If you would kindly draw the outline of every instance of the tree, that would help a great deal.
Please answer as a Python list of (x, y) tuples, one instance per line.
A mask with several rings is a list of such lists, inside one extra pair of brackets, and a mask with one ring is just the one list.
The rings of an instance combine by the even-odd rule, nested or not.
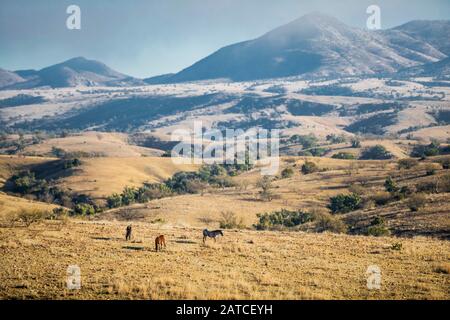
[(92, 205), (85, 203), (78, 203), (74, 208), (74, 213), (80, 215), (86, 216), (87, 215), (94, 215), (95, 213), (95, 209)]
[(387, 150), (384, 146), (380, 145), (376, 145), (364, 149), (360, 157), (360, 159), (365, 160), (382, 160), (391, 159), (393, 155), (389, 152)]
[(107, 198), (107, 204), (109, 208), (117, 208), (121, 206), (122, 206), (122, 198), (119, 194), (115, 193)]
[(284, 179), (289, 178), (293, 176), (294, 172), (292, 168), (289, 167), (284, 169), (281, 172), (281, 177)]
[(318, 171), (318, 167), (317, 166), (314, 162), (306, 161), (305, 162), (301, 168), (302, 173), (306, 175), (306, 174), (310, 174)]
[(359, 139), (357, 138), (352, 138), (351, 140), (351, 144), (352, 148), (359, 148), (361, 147), (361, 143)]
[(345, 213), (356, 210), (360, 207), (362, 201), (360, 196), (354, 193), (350, 194), (340, 194), (336, 196), (330, 198), (330, 203), (329, 207), (333, 213)]
[(385, 181), (384, 185), (385, 189), (387, 192), (392, 193), (397, 192), (399, 188), (398, 188), (396, 184), (390, 176), (388, 176)]
[(121, 195), (123, 205), (129, 205), (135, 202), (137, 193), (135, 188), (126, 186), (128, 187), (125, 187)]
[(265, 201), (271, 201), (273, 198), (273, 194), (272, 190), (273, 186), (272, 185), (272, 181), (270, 177), (269, 176), (265, 176), (258, 182), (257, 186), (262, 189), (261, 190), (259, 193), (262, 200)]

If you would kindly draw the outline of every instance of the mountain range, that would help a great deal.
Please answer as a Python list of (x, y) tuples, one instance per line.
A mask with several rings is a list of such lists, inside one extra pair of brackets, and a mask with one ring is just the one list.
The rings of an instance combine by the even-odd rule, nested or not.
[(3, 89), (28, 89), (40, 87), (62, 88), (63, 87), (90, 86), (132, 86), (145, 84), (142, 80), (120, 73), (110, 68), (103, 63), (93, 60), (89, 60), (82, 57), (77, 57), (67, 61), (44, 68), (40, 70), (21, 70), (13, 72), (4, 70), (0, 70), (0, 84)]
[(91, 86), (128, 86), (222, 79), (234, 81), (241, 81), (287, 77), (312, 78), (335, 78), (349, 76), (359, 76), (382, 75), (399, 73), (409, 76), (421, 75), (444, 77), (449, 77), (448, 58), (450, 54), (450, 42), (448, 38), (450, 31), (450, 21), (446, 20), (435, 21), (417, 20), (386, 30), (371, 31), (349, 26), (332, 17), (318, 13), (312, 13), (277, 28), (255, 39), (230, 45), (222, 48), (178, 73), (162, 75), (145, 79), (139, 79), (117, 72), (100, 62), (79, 57), (39, 70), (21, 70), (13, 72), (0, 69), (0, 89), (26, 89), (40, 87), (72, 87), (80, 85)]

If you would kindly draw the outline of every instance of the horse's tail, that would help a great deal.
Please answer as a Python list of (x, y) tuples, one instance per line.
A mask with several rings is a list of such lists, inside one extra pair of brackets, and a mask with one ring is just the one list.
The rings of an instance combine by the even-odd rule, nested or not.
[(158, 238), (159, 237), (155, 238), (155, 251), (158, 251)]

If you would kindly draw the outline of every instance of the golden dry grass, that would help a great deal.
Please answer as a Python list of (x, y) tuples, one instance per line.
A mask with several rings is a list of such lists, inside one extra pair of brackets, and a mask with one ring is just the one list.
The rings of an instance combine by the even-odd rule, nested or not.
[(83, 152), (91, 154), (96, 154), (109, 157), (138, 157), (142, 155), (149, 156), (159, 156), (164, 152), (156, 149), (140, 147), (128, 144), (128, 136), (123, 133), (109, 133), (88, 131), (62, 138), (55, 138), (46, 140), (38, 144), (26, 147), (22, 152), (24, 154), (50, 154), (53, 147), (62, 149), (67, 152)]
[[(55, 182), (59, 187), (67, 189), (77, 193), (84, 193), (96, 199), (102, 199), (116, 192), (120, 193), (125, 186), (140, 186), (145, 182), (161, 182), (179, 171), (194, 171), (198, 169), (199, 165), (183, 164), (174, 164), (170, 158), (154, 157), (99, 157), (97, 158), (82, 158), (82, 164), (74, 170), (70, 176), (58, 179)], [(28, 170), (34, 166), (44, 164), (56, 160), (55, 158), (39, 157), (5, 156), (0, 156), (0, 187), (13, 175), (21, 171)]]
[(89, 195), (96, 199), (104, 198), (114, 193), (120, 193), (125, 186), (141, 186), (145, 182), (161, 182), (179, 171), (194, 171), (198, 169), (198, 165), (182, 164), (174, 164), (170, 158), (154, 157), (133, 157), (129, 158), (121, 157), (111, 157), (105, 158), (102, 157), (98, 158), (83, 158), (81, 166), (77, 167), (73, 175), (62, 179), (58, 181), (58, 185), (62, 187), (67, 188), (77, 193), (81, 193)]
[(33, 201), (18, 197), (8, 195), (0, 191), (0, 222), (4, 216), (5, 217), (12, 213), (25, 209), (49, 210), (51, 210), (57, 207), (56, 205), (49, 204), (41, 202)]
[[(450, 258), (450, 242), (423, 238), (408, 239), (382, 238), (326, 234), (309, 234), (297, 232), (261, 232), (246, 230), (225, 231), (225, 236), (215, 243), (210, 240), (203, 246), (201, 239), (201, 230), (189, 228), (156, 227), (143, 223), (133, 223), (134, 239), (129, 242), (123, 240), (126, 223), (75, 221), (63, 223), (52, 221), (33, 225), (28, 228), (0, 228), (0, 246), (2, 254), (2, 266), (0, 270), (0, 298), (28, 299), (267, 299), (450, 299), (449, 287), (448, 262)], [(68, 290), (66, 286), (67, 268), (70, 264), (81, 267), (82, 290)], [(382, 274), (380, 290), (368, 290), (366, 270), (371, 265), (379, 266)], [(160, 234), (165, 234), (167, 241), (167, 250), (158, 253), (153, 250), (153, 239)], [(402, 250), (393, 250), (392, 245), (399, 240), (402, 244)]]
[(25, 170), (31, 166), (41, 164), (55, 159), (54, 158), (38, 157), (32, 157), (12, 156), (0, 155), (0, 186), (3, 186), (6, 180), (19, 171)]

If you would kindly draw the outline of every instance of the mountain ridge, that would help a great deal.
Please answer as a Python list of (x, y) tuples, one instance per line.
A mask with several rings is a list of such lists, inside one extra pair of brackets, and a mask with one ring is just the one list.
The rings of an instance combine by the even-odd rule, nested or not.
[(82, 85), (87, 86), (126, 86), (141, 85), (145, 84), (142, 80), (123, 74), (112, 69), (105, 64), (95, 60), (90, 60), (83, 57), (75, 57), (60, 63), (49, 66), (39, 70), (19, 70), (15, 72), (8, 71), (24, 80), (22, 81), (17, 81), (1, 86), (4, 89), (29, 89), (39, 87), (49, 87), (54, 88), (73, 87)]
[(76, 57), (40, 70), (22, 70), (14, 71), (0, 70), (0, 89), (28, 89), (40, 87), (111, 86), (133, 86), (211, 80), (251, 81), (255, 80), (292, 77), (310, 79), (391, 74), (407, 69), (435, 63), (447, 58), (450, 54), (450, 44), (447, 37), (450, 32), (450, 20), (414, 20), (386, 30), (371, 31), (349, 26), (334, 17), (319, 13), (313, 12), (273, 29), (254, 39), (227, 45), (178, 72), (139, 79), (117, 72), (101, 62), (80, 57)]

